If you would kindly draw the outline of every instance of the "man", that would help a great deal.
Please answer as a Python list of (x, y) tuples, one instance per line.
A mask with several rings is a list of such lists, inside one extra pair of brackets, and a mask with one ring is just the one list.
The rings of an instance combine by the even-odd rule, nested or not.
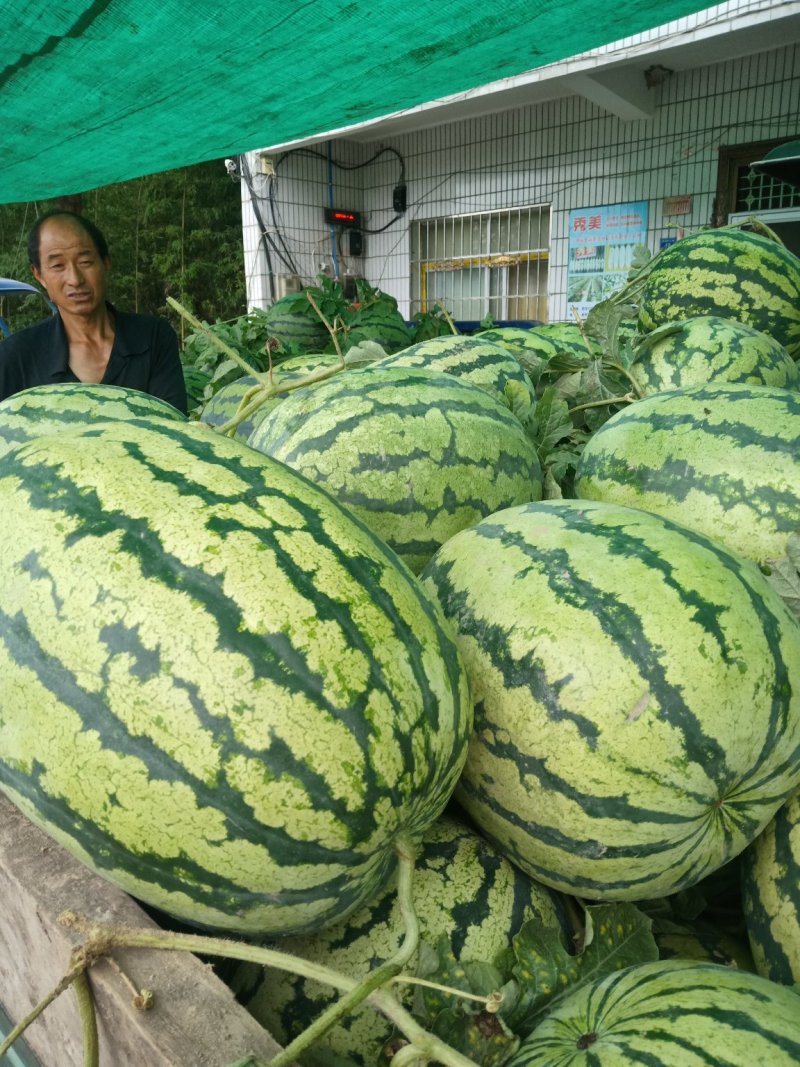
[(110, 384), (136, 389), (165, 400), (185, 414), (187, 402), (176, 334), (167, 321), (155, 316), (121, 312), (106, 300), (107, 281), (111, 263), (106, 239), (94, 224), (76, 213), (58, 209), (43, 214), (36, 222), (28, 239), (28, 254), (33, 276), (44, 288), (58, 313), (13, 335), (0, 343), (0, 400), (35, 385), (76, 382)]

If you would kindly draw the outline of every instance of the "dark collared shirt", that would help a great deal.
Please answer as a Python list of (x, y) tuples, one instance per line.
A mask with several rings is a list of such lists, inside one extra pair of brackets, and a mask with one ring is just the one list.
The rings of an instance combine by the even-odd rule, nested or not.
[[(115, 333), (112, 349), (102, 382), (139, 390), (163, 399), (185, 414), (187, 410), (187, 399), (176, 334), (167, 321), (159, 317), (118, 311), (109, 304), (114, 317)], [(60, 316), (56, 314), (0, 341), (0, 400), (33, 386), (60, 383), (73, 383), (79, 380), (69, 367), (69, 348), (67, 336)]]

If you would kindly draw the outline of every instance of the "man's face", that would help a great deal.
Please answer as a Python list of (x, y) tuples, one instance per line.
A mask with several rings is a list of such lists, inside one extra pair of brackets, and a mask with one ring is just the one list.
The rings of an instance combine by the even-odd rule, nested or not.
[(90, 315), (104, 304), (110, 260), (101, 258), (89, 234), (73, 218), (56, 216), (42, 223), (39, 237), (40, 269), (32, 268), (34, 276), (46, 290), (50, 298), (63, 314)]

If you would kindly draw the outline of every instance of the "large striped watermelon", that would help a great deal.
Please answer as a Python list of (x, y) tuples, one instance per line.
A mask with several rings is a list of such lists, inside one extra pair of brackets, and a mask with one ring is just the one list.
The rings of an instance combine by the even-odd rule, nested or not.
[(575, 490), (579, 498), (608, 501), (660, 514), (720, 541), (730, 550), (760, 563), (785, 556), (787, 538), (800, 527), (800, 393), (791, 390), (731, 383), (713, 383), (651, 395), (619, 411), (588, 440), (576, 469)]
[[(466, 825), (447, 814), (430, 827), (424, 837), (414, 872), (413, 898), (422, 940), (438, 950), (442, 937), (456, 962), (497, 963), (524, 922), (534, 918), (546, 926), (559, 928), (563, 906), (553, 892), (529, 879)], [(274, 947), (306, 960), (323, 964), (357, 980), (397, 952), (404, 928), (394, 882), (346, 921), (307, 936), (280, 939)], [(238, 967), (228, 983), (248, 1010), (283, 1045), (293, 1039), (338, 998), (334, 990), (315, 981), (273, 969), (244, 964)], [(317, 1067), (343, 1062), (369, 1067), (379, 1062), (381, 1047), (391, 1035), (391, 1024), (372, 1008), (365, 1005), (344, 1018), (302, 1057), (302, 1063)], [(414, 986), (393, 990), (410, 1009)], [(415, 973), (418, 954), (404, 970)]]
[(389, 550), (327, 494), (283, 465), (195, 423), (142, 420), (100, 424), (19, 446), (0, 474), (0, 787), (23, 811), (80, 859), (136, 897), (191, 923), (255, 933), (297, 933), (342, 918), (379, 888), (392, 871), (394, 841), (403, 833), (417, 839), (444, 808), (462, 765), (472, 719), (463, 667), (437, 606)]
[(796, 1067), (800, 1060), (800, 1015), (796, 994), (761, 977), (722, 966), (682, 961), (661, 961), (626, 968), (579, 989), (555, 1008), (524, 1042), (507, 1067), (741, 1067)]
[(436, 595), (453, 626), (467, 668), (476, 712), (475, 729), (456, 795), (478, 827), (529, 875), (558, 889), (599, 900), (655, 898), (692, 885), (746, 848), (800, 782), (800, 628), (759, 570), (707, 539), (652, 514), (602, 503), (566, 500), (533, 503), (499, 512), (449, 539), (421, 573), (424, 586)]
[(747, 929), (756, 967), (760, 974), (775, 981), (788, 984), (800, 983), (800, 794), (796, 794), (785, 803), (765, 830), (745, 852), (743, 866), (743, 907)]
[(736, 382), (796, 389), (800, 386), (800, 365), (791, 358), (785, 348), (771, 337), (735, 319), (712, 316), (698, 316), (682, 321), (676, 321), (644, 337), (636, 348), (637, 360), (630, 366), (630, 373), (645, 394), (713, 382)]
[(469, 381), (444, 373), (387, 366), (381, 361), (287, 396), (256, 428), (247, 442), (323, 486), (381, 537), (415, 571), (419, 571), (438, 547), (459, 530), (498, 509), (542, 497), (541, 473), (535, 447), (517, 418), (495, 396)]
[(184, 423), (187, 417), (166, 401), (135, 389), (120, 386), (77, 383), (59, 383), (59, 384), (35, 386), (0, 401), (0, 457), (21, 443), (76, 427), (88, 426), (98, 421), (121, 420), (126, 421), (135, 417), (158, 418)]
[(639, 305), (639, 324), (645, 332), (671, 321), (706, 315), (728, 317), (747, 324), (772, 337), (796, 359), (800, 353), (800, 260), (782, 244), (765, 236), (734, 227), (723, 227), (690, 234), (661, 252), (645, 282)]
[(516, 406), (515, 393), (528, 405), (534, 404), (534, 389), (531, 379), (518, 360), (507, 348), (475, 337), (450, 335), (430, 339), (410, 346), (398, 353), (377, 361), (373, 366), (427, 370), (447, 373), (470, 382), (490, 392), (508, 406)]

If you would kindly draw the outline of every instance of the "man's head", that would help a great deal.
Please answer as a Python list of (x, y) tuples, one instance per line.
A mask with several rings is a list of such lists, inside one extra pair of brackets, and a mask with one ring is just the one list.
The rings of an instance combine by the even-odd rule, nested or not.
[(104, 305), (110, 260), (107, 243), (103, 235), (95, 225), (81, 216), (65, 210), (54, 210), (43, 215), (38, 219), (29, 236), (28, 249), (32, 272), (37, 281), (45, 288), (50, 298), (62, 314), (88, 315), (95, 312)]

